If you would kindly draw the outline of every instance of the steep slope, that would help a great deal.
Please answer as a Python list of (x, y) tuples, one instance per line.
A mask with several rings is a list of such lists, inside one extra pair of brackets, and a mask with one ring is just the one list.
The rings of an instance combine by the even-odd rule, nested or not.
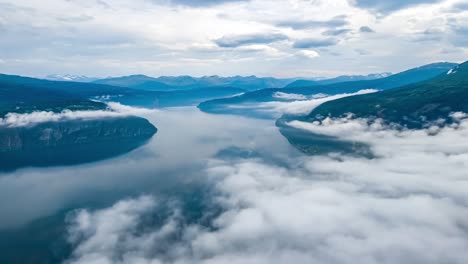
[(144, 118), (136, 117), (123, 117), (121, 118), (106, 118), (94, 120), (73, 120), (57, 122), (45, 122), (33, 126), (11, 127), (0, 127), (0, 171), (5, 171), (32, 166), (47, 166), (70, 165), (92, 162), (124, 154), (142, 145), (156, 133), (157, 129)]
[(225, 113), (229, 111), (229, 105), (233, 105), (245, 103), (250, 103), (274, 101), (280, 101), (285, 100), (275, 96), (278, 92), (290, 94), (297, 94), (307, 96), (315, 95), (319, 94), (332, 95), (347, 93), (354, 93), (366, 89), (374, 89), (385, 90), (394, 88), (430, 79), (448, 71), (458, 65), (451, 63), (434, 63), (402, 72), (385, 78), (363, 81), (348, 82), (325, 85), (319, 85), (308, 87), (300, 87), (277, 89), (264, 89), (229, 98), (224, 98), (203, 102), (198, 106), (202, 111), (214, 113)]
[(463, 112), (468, 113), (468, 62), (465, 62), (445, 74), (433, 79), (423, 82), (377, 93), (350, 97), (328, 102), (321, 105), (310, 113), (309, 118), (314, 119), (321, 116), (339, 117), (352, 112), (356, 117), (373, 118), (381, 118), (390, 123), (397, 123), (412, 128), (416, 128), (424, 126), (441, 119), (450, 119), (449, 114), (456, 112)]

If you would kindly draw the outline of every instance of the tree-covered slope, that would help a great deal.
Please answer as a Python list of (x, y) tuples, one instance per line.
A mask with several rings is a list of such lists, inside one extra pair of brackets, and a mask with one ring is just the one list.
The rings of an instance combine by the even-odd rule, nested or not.
[[(121, 95), (122, 93), (127, 96), (134, 95), (131, 91), (121, 88), (91, 84), (67, 82), (55, 82), (17, 76), (0, 75), (0, 121), (7, 116), (5, 120), (13, 119), (12, 123), (0, 123), (0, 171), (16, 169), (31, 166), (46, 166), (69, 165), (95, 161), (126, 153), (142, 145), (156, 133), (157, 129), (146, 119), (132, 116), (105, 116), (88, 119), (84, 118), (66, 118), (56, 121), (42, 117), (49, 114), (28, 115), (6, 116), (10, 113), (20, 114), (45, 111), (58, 113), (67, 110), (103, 110), (107, 108), (106, 104), (87, 99), (89, 97), (106, 94)], [(23, 117), (36, 121), (25, 124), (20, 122)]]
[(373, 118), (382, 118), (386, 121), (396, 123), (410, 127), (420, 127), (435, 121), (441, 118), (446, 119), (452, 112), (463, 112), (468, 113), (468, 61), (444, 74), (431, 80), (377, 93), (349, 97), (325, 103), (315, 109), (310, 113), (309, 117), (313, 119), (326, 116), (337, 117), (342, 116), (348, 113), (353, 113), (356, 117)]
[(163, 91), (152, 91), (141, 89), (134, 89), (123, 87), (91, 83), (63, 82), (44, 80), (18, 76), (0, 74), (0, 116), (4, 116), (7, 112), (17, 112), (22, 113), (36, 111), (48, 111), (59, 112), (65, 109), (74, 110), (89, 110), (104, 109), (107, 105), (88, 99), (93, 99), (115, 101), (135, 106), (150, 107), (162, 107), (173, 106), (196, 105), (203, 101), (215, 98), (230, 96), (245, 92), (243, 89), (232, 87), (219, 87), (201, 88), (185, 90)]
[(70, 82), (56, 81), (52, 81), (40, 79), (26, 77), (13, 75), (8, 75), (0, 74), (0, 87), (6, 84), (11, 85), (17, 86), (21, 86), (27, 88), (33, 88), (37, 90), (44, 89), (49, 91), (64, 92), (68, 94), (72, 94), (76, 96), (88, 97), (101, 94), (124, 94), (134, 92), (130, 89), (119, 87), (90, 83)]
[(158, 131), (148, 120), (139, 117), (127, 116), (129, 117), (106, 118), (91, 120), (71, 120), (56, 122), (43, 122), (32, 126), (4, 127), (0, 126), (0, 171), (7, 171), (30, 166), (49, 166), (72, 165), (97, 161), (124, 154), (141, 146)]
[(326, 85), (319, 85), (307, 87), (298, 87), (278, 89), (264, 89), (246, 93), (235, 97), (217, 99), (200, 103), (199, 108), (203, 111), (216, 113), (219, 112), (225, 112), (227, 105), (256, 102), (279, 101), (283, 100), (276, 97), (277, 92), (292, 94), (298, 94), (308, 96), (318, 94), (337, 95), (335, 94), (354, 93), (366, 89), (372, 89), (385, 90), (399, 87), (427, 80), (435, 77), (448, 71), (458, 65), (451, 63), (434, 63), (405, 71), (391, 76), (379, 79), (359, 81), (338, 83)]
[(66, 82), (55, 82), (17, 76), (5, 75), (0, 75), (0, 118), (9, 112), (22, 113), (36, 111), (48, 111), (59, 112), (65, 109), (74, 110), (94, 110), (107, 108), (105, 104), (89, 100), (87, 96), (100, 89), (94, 89), (94, 85)]

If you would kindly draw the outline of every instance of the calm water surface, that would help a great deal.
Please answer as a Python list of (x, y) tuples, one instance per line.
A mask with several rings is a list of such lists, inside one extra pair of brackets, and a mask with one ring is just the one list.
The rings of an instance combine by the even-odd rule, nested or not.
[(198, 198), (209, 192), (212, 183), (206, 179), (206, 164), (216, 159), (258, 158), (268, 162), (280, 163), (299, 154), (281, 135), (272, 120), (253, 119), (236, 116), (204, 114), (194, 107), (161, 110), (144, 116), (159, 129), (157, 134), (144, 146), (126, 155), (99, 162), (76, 166), (45, 168), (29, 168), (7, 173), (0, 174), (0, 247), (3, 252), (10, 252), (1, 256), (6, 261), (40, 262), (59, 261), (68, 250), (60, 241), (65, 238), (64, 225), (67, 214), (77, 208), (99, 208), (108, 206), (123, 198), (137, 196), (143, 194), (151, 194), (160, 197), (173, 197), (187, 201), (187, 210), (196, 214), (204, 208)]

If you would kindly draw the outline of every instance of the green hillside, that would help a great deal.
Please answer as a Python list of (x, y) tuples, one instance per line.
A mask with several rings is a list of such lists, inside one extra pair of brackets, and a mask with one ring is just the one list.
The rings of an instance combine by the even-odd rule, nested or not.
[(315, 118), (327, 116), (336, 117), (342, 116), (348, 113), (353, 113), (356, 117), (375, 118), (382, 118), (386, 121), (400, 124), (412, 128), (418, 128), (441, 118), (446, 119), (450, 113), (457, 112), (468, 112), (468, 61), (447, 72), (447, 73), (433, 79), (427, 81), (377, 93), (349, 97), (325, 103), (318, 107), (310, 113), (309, 118)]
[(83, 89), (82, 86), (86, 88), (86, 84), (58, 82), (48, 81), (9, 75), (0, 75), (0, 118), (9, 112), (13, 112), (22, 113), (36, 111), (48, 111), (59, 112), (65, 109), (74, 110), (94, 110), (107, 108), (105, 104), (93, 101), (87, 99), (86, 93), (91, 93), (92, 89), (88, 88)]
[(336, 83), (327, 85), (319, 85), (303, 87), (297, 87), (277, 89), (263, 89), (246, 93), (238, 96), (227, 98), (223, 98), (207, 101), (200, 104), (199, 107), (202, 111), (213, 113), (229, 113), (232, 109), (231, 105), (249, 103), (275, 101), (282, 101), (274, 96), (278, 92), (297, 94), (308, 96), (318, 94), (322, 94), (333, 95), (347, 93), (355, 93), (361, 90), (370, 89), (386, 90), (424, 81), (445, 73), (458, 64), (442, 62), (443, 63), (435, 63), (411, 69), (380, 79)]

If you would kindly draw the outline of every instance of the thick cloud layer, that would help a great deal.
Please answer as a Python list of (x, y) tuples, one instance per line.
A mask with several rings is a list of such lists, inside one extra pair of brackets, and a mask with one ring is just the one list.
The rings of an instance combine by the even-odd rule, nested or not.
[(66, 263), (323, 263), (411, 263), (464, 263), (468, 257), (468, 229), (466, 222), (468, 215), (468, 179), (466, 173), (468, 166), (468, 120), (462, 118), (459, 124), (439, 129), (436, 134), (432, 129), (416, 131), (398, 131), (378, 125), (369, 126), (362, 120), (331, 120), (317, 124), (295, 123), (291, 125), (319, 133), (329, 134), (370, 144), (377, 158), (369, 159), (338, 155), (306, 157), (287, 160), (287, 165), (272, 165), (259, 159), (224, 161), (214, 160), (207, 165), (206, 173), (218, 192), (212, 199), (224, 209), (221, 215), (214, 217), (210, 228), (195, 224), (185, 225), (176, 205), (164, 224), (157, 227), (141, 229), (148, 214), (156, 214), (159, 210), (154, 198), (146, 196), (119, 202), (112, 207), (95, 211), (83, 210), (71, 217), (68, 235), (75, 248), (72, 258)]
[[(0, 2), (0, 30), (2, 37), (0, 44), (0, 72), (12, 74), (42, 77), (52, 74), (69, 74), (99, 77), (144, 74), (151, 76), (178, 75), (208, 76), (216, 74), (225, 76), (249, 75), (284, 77), (332, 77), (342, 75), (359, 75), (387, 71), (396, 72), (438, 61), (460, 62), (468, 56), (465, 7), (463, 0), (414, 0), (408, 1), (372, 0), (281, 0), (277, 1), (265, 0), (246, 1), (238, 0), (205, 0), (201, 1), (179, 0), (85, 0), (81, 1), (45, 0), (40, 1), (16, 0)], [(421, 39), (417, 37), (425, 31), (439, 32), (436, 37)], [(317, 49), (314, 54), (306, 49)], [(279, 38), (266, 37), (272, 34)], [(333, 38), (327, 41), (326, 35)], [(374, 34), (368, 34), (370, 28)]]

